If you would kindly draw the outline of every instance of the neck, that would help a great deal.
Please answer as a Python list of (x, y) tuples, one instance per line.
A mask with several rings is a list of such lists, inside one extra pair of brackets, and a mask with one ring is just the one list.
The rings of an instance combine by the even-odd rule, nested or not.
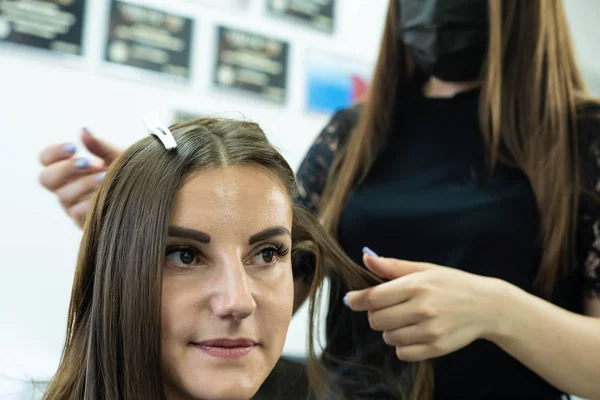
[(424, 86), (423, 91), (424, 96), (428, 98), (451, 98), (458, 94), (475, 88), (481, 85), (480, 81), (453, 82), (443, 81), (438, 78), (431, 76)]

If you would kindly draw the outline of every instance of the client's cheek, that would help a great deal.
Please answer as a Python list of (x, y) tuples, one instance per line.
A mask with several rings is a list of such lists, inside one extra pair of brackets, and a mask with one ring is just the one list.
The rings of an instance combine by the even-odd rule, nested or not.
[(171, 356), (171, 358), (182, 356), (188, 341), (190, 340), (190, 336), (194, 331), (190, 325), (193, 325), (193, 314), (190, 313), (189, 306), (181, 299), (181, 295), (169, 294), (168, 296), (163, 289), (163, 298), (161, 306), (161, 343), (163, 355)]
[(167, 340), (173, 336), (174, 326), (174, 322), (177, 320), (176, 315), (176, 308), (171, 300), (169, 295), (167, 295), (163, 289), (163, 299), (161, 305), (161, 341), (163, 342)]
[(268, 300), (264, 301), (262, 305), (264, 311), (261, 322), (269, 326), (272, 336), (271, 340), (275, 347), (283, 346), (292, 316), (294, 292), (292, 281), (290, 277), (290, 282), (282, 282), (278, 288), (271, 291), (267, 297)]

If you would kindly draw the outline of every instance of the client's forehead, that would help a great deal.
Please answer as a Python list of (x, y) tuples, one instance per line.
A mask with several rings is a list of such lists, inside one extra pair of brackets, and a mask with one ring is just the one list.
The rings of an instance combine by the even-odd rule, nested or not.
[(283, 186), (272, 175), (257, 167), (239, 165), (220, 168), (214, 168), (199, 172), (189, 178), (176, 195), (169, 225), (185, 226), (224, 235), (240, 234), (244, 236), (275, 225), (282, 225), (291, 230), (292, 212), (291, 201)]

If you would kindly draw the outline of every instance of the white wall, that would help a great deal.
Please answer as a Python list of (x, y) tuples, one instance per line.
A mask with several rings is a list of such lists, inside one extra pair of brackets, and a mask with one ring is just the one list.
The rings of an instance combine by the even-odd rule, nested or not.
[(577, 55), (579, 59), (581, 67), (586, 75), (589, 89), (600, 96), (600, 49), (598, 46), (598, 39), (600, 36), (600, 27), (596, 17), (600, 11), (600, 2), (596, 0), (564, 0), (565, 8), (569, 21)]
[[(53, 142), (76, 140), (81, 126), (89, 127), (95, 134), (124, 147), (146, 134), (138, 117), (148, 110), (157, 110), (167, 122), (175, 108), (206, 113), (237, 111), (260, 123), (293, 166), (297, 166), (310, 143), (327, 121), (327, 116), (304, 113), (304, 55), (309, 48), (325, 49), (366, 62), (372, 62), (378, 46), (386, 0), (338, 0), (335, 35), (328, 35), (264, 15), (263, 0), (253, 0), (249, 13), (231, 13), (215, 7), (205, 7), (181, 0), (146, 0), (145, 4), (161, 4), (169, 9), (198, 18), (194, 40), (194, 75), (189, 87), (158, 80), (154, 76), (125, 79), (109, 75), (100, 62), (107, 1), (89, 0), (86, 34), (87, 55), (83, 60), (67, 61), (42, 52), (8, 46), (0, 46), (0, 162), (3, 184), (0, 197), (0, 345), (0, 374), (12, 377), (45, 379), (55, 370), (62, 345), (74, 264), (81, 233), (65, 216), (56, 199), (38, 186), (37, 177), (40, 170), (37, 159), (40, 149)], [(288, 40), (291, 44), (288, 104), (282, 106), (217, 92), (209, 88), (214, 51), (214, 27), (219, 22)], [(600, 28), (594, 19), (600, 9), (598, 0), (566, 0), (579, 55), (588, 72), (600, 71), (600, 56), (596, 43)], [(303, 354), (305, 347), (305, 310), (293, 320), (285, 350), (289, 354)]]
[[(57, 365), (64, 337), (67, 310), (80, 232), (66, 217), (55, 198), (38, 185), (38, 152), (52, 142), (77, 140), (81, 127), (87, 127), (97, 135), (124, 147), (146, 134), (138, 118), (147, 110), (156, 110), (167, 123), (176, 107), (190, 112), (213, 113), (236, 111), (261, 124), (295, 169), (313, 139), (327, 122), (329, 116), (307, 114), (304, 110), (304, 55), (311, 48), (326, 50), (365, 62), (372, 62), (376, 54), (386, 0), (338, 0), (335, 34), (329, 35), (265, 15), (263, 0), (252, 0), (249, 12), (229, 12), (218, 7), (206, 7), (189, 1), (155, 0), (143, 2), (163, 6), (170, 10), (196, 17), (196, 32), (194, 36), (194, 73), (189, 87), (151, 76), (144, 76), (133, 79), (120, 78), (108, 73), (101, 63), (104, 27), (108, 1), (90, 0), (85, 31), (87, 56), (81, 60), (67, 60), (42, 52), (5, 45), (0, 48), (0, 160), (3, 184), (0, 199), (0, 249), (3, 257), (0, 263), (0, 374), (16, 377), (43, 379), (51, 376)], [(210, 86), (217, 22), (288, 40), (291, 44), (288, 95), (288, 103), (282, 106), (215, 91)], [(306, 340), (305, 330), (306, 309), (293, 322), (285, 349), (287, 354), (303, 354)]]

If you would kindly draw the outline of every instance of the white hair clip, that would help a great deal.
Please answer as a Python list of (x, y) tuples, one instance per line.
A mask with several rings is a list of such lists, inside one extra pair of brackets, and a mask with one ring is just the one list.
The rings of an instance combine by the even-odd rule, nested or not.
[(176, 148), (177, 144), (170, 130), (166, 127), (161, 125), (158, 121), (158, 119), (155, 114), (151, 113), (143, 115), (143, 120), (145, 124), (150, 135), (154, 135), (161, 141), (164, 146), (166, 150), (171, 150)]

